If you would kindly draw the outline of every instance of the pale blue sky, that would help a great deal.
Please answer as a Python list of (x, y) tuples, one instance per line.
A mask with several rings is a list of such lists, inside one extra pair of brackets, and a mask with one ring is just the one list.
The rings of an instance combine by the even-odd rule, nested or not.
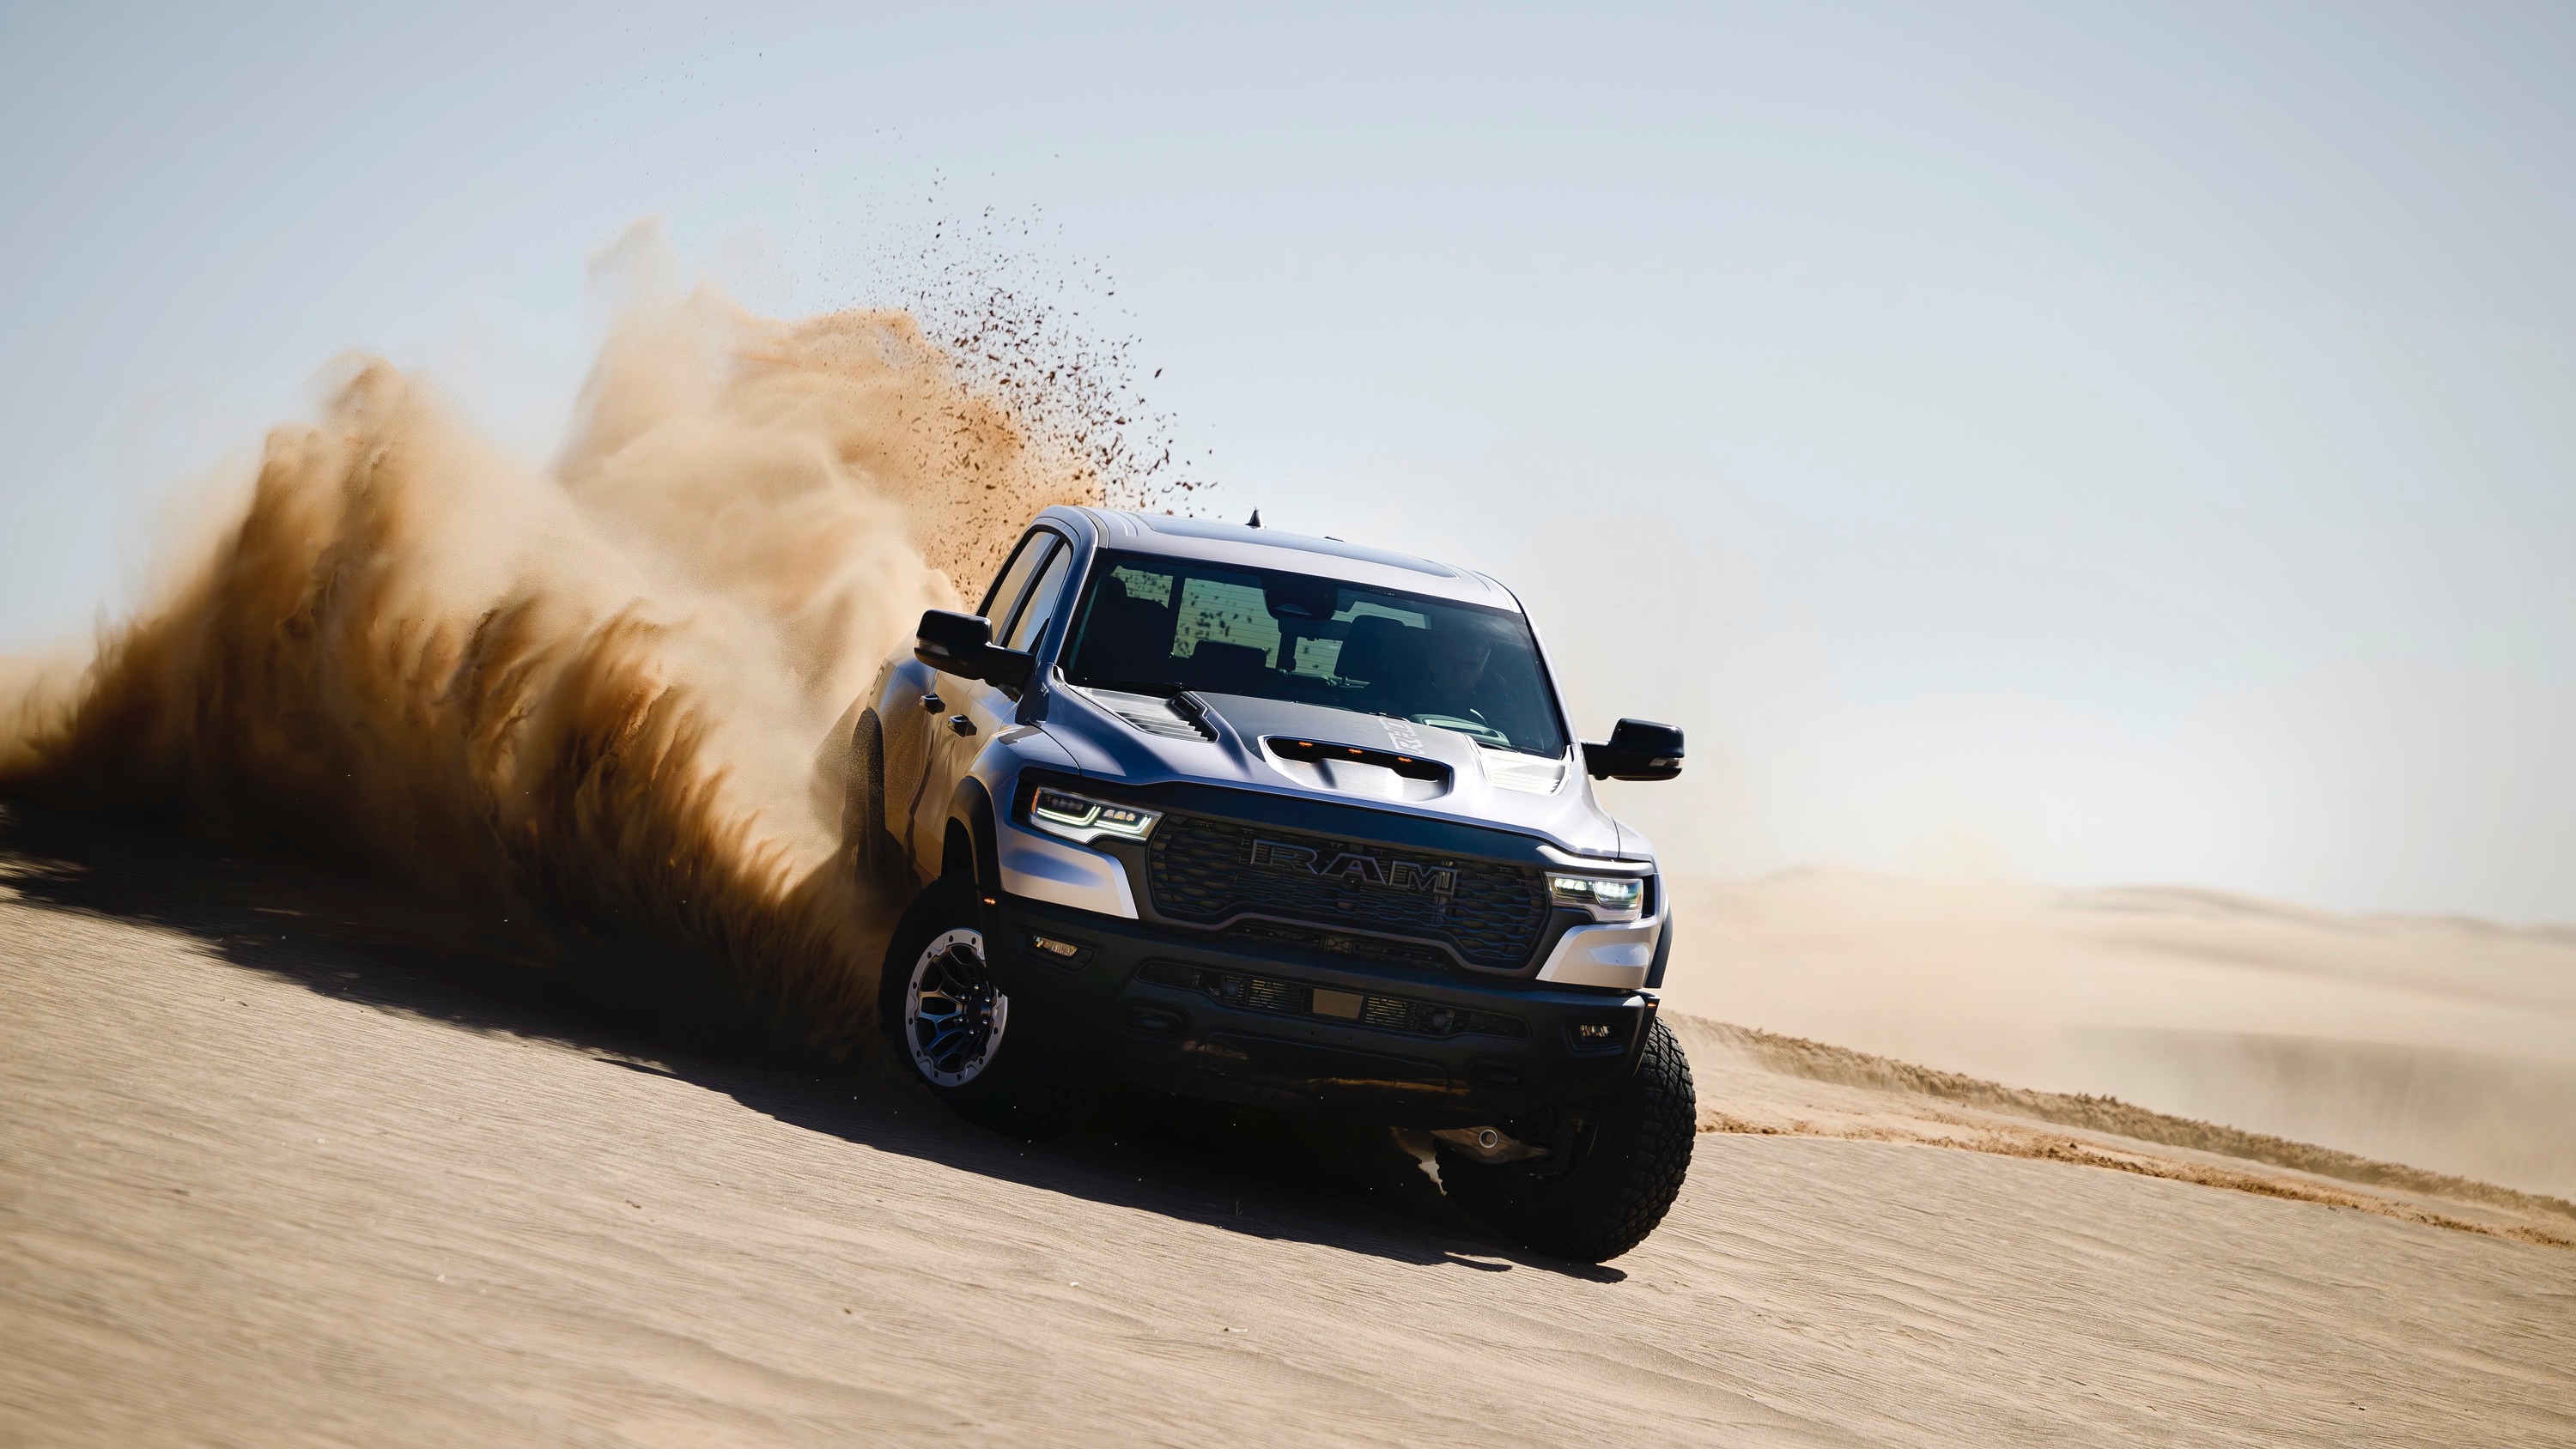
[(1530, 599), (1596, 731), (1621, 712), (1670, 717), (1692, 730), (1689, 783), (1622, 793), (1684, 868), (1741, 875), (1801, 863), (2220, 885), (2331, 905), (2576, 919), (2576, 282), (2576, 19), (2565, 7), (2101, 7), (1309, 8), (1277, 13), (628, 6), (206, 12), (7, 5), (0, 29), (0, 649), (79, 628), (130, 585), (155, 497), (303, 407), (315, 370), (352, 345), (427, 367), (506, 440), (542, 452), (584, 363), (583, 260), (635, 217), (659, 213), (690, 263), (776, 311), (864, 302), (872, 256), (932, 215), (1043, 214), (1055, 257), (1106, 261), (1120, 282), (1103, 327), (1135, 335), (1186, 446), (1213, 449), (1226, 511), (1433, 552), (1495, 571)]

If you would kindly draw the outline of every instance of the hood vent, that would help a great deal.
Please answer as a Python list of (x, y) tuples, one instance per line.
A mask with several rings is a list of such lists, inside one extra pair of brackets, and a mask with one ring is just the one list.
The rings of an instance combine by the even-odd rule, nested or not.
[(1307, 787), (1378, 799), (1416, 801), (1433, 799), (1448, 793), (1454, 776), (1449, 766), (1436, 760), (1379, 749), (1273, 735), (1262, 741), (1276, 768)]
[(1564, 781), (1567, 766), (1563, 759), (1552, 760), (1514, 752), (1479, 747), (1478, 753), (1489, 781), (1499, 788), (1537, 795), (1553, 794)]
[(1187, 710), (1184, 705), (1185, 695), (1170, 699), (1116, 690), (1095, 688), (1085, 691), (1093, 700), (1139, 731), (1160, 737), (1208, 741), (1215, 738), (1213, 731), (1205, 725), (1203, 710)]

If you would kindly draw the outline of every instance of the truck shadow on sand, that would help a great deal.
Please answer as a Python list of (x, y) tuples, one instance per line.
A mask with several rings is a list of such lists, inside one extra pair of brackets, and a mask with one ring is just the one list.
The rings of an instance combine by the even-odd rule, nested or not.
[(473, 939), (439, 903), (313, 862), (54, 810), (0, 803), (0, 882), (25, 906), (129, 923), (186, 936), (214, 959), (325, 995), (460, 1029), (549, 1042), (584, 1053), (603, 1071), (641, 1072), (689, 1083), (796, 1128), (965, 1172), (1251, 1237), (1308, 1243), (1400, 1262), (1506, 1272), (1522, 1267), (1607, 1284), (1625, 1280), (1620, 1269), (1548, 1258), (1505, 1241), (1459, 1211), (1383, 1129), (1184, 1101), (1144, 1092), (1110, 1092), (1095, 1120), (1054, 1143), (1024, 1145), (953, 1118), (923, 1088), (876, 1057), (829, 1073), (782, 1061), (713, 1015), (667, 1003), (528, 949), (528, 941)]

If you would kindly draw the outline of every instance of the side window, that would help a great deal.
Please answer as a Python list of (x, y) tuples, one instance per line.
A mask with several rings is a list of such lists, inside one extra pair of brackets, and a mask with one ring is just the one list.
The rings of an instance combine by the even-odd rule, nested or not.
[(1006, 647), (1016, 650), (1026, 650), (1033, 647), (1053, 617), (1060, 599), (1073, 554), (1071, 547), (1059, 545), (1052, 550), (1004, 642)]
[(1011, 611), (1030, 579), (1058, 539), (1054, 533), (1033, 529), (1022, 541), (997, 579), (982, 606), (983, 615), (991, 621), (995, 636), (1000, 637), (1009, 625)]

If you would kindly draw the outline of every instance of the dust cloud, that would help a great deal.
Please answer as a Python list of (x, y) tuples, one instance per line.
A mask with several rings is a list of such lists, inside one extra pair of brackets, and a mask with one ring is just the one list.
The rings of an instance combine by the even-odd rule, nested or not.
[(624, 294), (559, 457), (547, 468), (516, 460), (479, 438), (427, 381), (370, 358), (344, 360), (319, 421), (271, 431), (245, 496), (160, 571), (150, 603), (103, 632), (88, 656), (17, 662), (0, 685), (0, 791), (354, 857), (484, 921), (545, 922), (546, 938), (660, 983), (711, 991), (781, 1042), (834, 1057), (866, 1039), (884, 922), (842, 860), (839, 724), (925, 607), (952, 606), (981, 583), (1026, 516), (1051, 502), (1167, 500), (1175, 485), (1131, 464), (1115, 379), (1085, 372), (1079, 349), (1041, 361), (1089, 389), (1052, 396), (983, 381), (1021, 319), (989, 293), (950, 294), (933, 337), (911, 311), (849, 311), (788, 323), (751, 316), (710, 288), (680, 293), (657, 230), (641, 226), (594, 263), (594, 285)]

